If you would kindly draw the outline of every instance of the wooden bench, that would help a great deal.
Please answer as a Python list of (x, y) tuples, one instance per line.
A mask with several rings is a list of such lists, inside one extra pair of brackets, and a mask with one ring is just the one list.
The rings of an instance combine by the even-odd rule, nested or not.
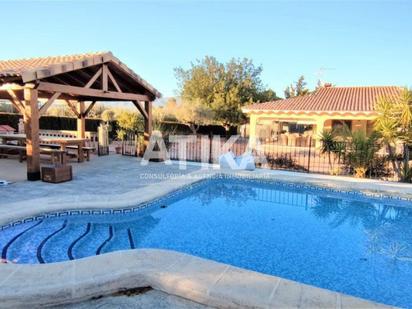
[(42, 143), (41, 142), (40, 147), (54, 149), (59, 149), (61, 148), (59, 144), (46, 143)]
[[(83, 151), (84, 155), (85, 154), (87, 162), (88, 161), (90, 161), (90, 152), (94, 152), (96, 149), (93, 147), (82, 147)], [(76, 151), (78, 150), (78, 146), (73, 145), (70, 145), (66, 146), (66, 149), (76, 150)]]
[(24, 159), (26, 152), (26, 148), (27, 147), (18, 145), (10, 144), (0, 144), (0, 150), (2, 149), (6, 150), (6, 153), (0, 153), (0, 156), (5, 155), (6, 157), (11, 154), (7, 153), (7, 150), (17, 150), (19, 154), (19, 162), (22, 162)]
[[(52, 164), (57, 164), (55, 163), (62, 164), (62, 165), (66, 164), (66, 152), (58, 149), (42, 148), (40, 148), (40, 154), (49, 155), (51, 159)], [(22, 162), (26, 156), (26, 147), (24, 146), (9, 144), (0, 144), (0, 151), (1, 149), (10, 150), (17, 150), (19, 153), (19, 162)], [(8, 153), (0, 153), (0, 155), (11, 155)]]
[(54, 165), (58, 164), (63, 165), (65, 165), (67, 160), (66, 159), (66, 151), (60, 150), (60, 149), (40, 148), (40, 154), (43, 154), (50, 155), (52, 164)]

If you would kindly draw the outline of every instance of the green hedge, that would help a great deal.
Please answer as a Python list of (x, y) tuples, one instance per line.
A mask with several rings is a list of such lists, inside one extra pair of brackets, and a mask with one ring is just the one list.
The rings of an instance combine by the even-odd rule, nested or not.
[[(47, 130), (68, 130), (75, 131), (77, 127), (77, 118), (48, 116), (42, 116), (39, 121), (40, 129)], [(191, 130), (186, 125), (178, 123), (166, 122), (162, 124), (162, 131), (168, 132), (170, 134), (192, 134)], [(226, 136), (226, 131), (222, 126), (216, 125), (199, 126), (198, 134), (207, 135), (215, 135)], [(20, 114), (0, 113), (0, 125), (9, 125), (17, 130), (19, 119), (23, 117)], [(97, 129), (101, 121), (100, 119), (86, 119), (86, 131), (97, 132)], [(117, 122), (115, 121), (111, 123), (112, 128), (112, 132), (109, 133), (110, 138), (116, 138), (116, 131), (118, 128)], [(232, 128), (229, 132), (231, 134), (236, 134), (236, 128)]]
[[(47, 130), (68, 130), (75, 131), (77, 127), (77, 118), (62, 117), (48, 116), (42, 116), (39, 121), (40, 129)], [(0, 113), (0, 125), (9, 125), (17, 130), (18, 126), (19, 120), (22, 116), (18, 114)], [(102, 120), (96, 119), (86, 119), (86, 131), (97, 132), (97, 128)]]
[[(169, 122), (166, 122), (162, 123), (162, 130), (171, 134), (192, 134), (192, 132), (187, 125), (186, 125), (179, 123)], [(199, 127), (199, 129), (197, 133), (201, 135), (215, 135), (226, 136), (226, 133), (225, 128), (219, 125), (204, 125)], [(229, 135), (236, 134), (238, 128), (234, 127), (229, 130)]]

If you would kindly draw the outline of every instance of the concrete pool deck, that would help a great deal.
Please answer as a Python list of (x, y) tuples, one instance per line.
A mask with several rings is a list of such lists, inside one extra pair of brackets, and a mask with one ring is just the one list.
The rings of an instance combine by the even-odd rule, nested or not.
[(382, 308), (386, 306), (292, 281), (247, 270), (173, 251), (149, 249), (119, 251), (82, 259), (59, 263), (35, 265), (26, 265), (4, 264), (0, 265), (0, 296), (2, 308), (12, 308), (46, 306), (77, 302), (102, 295), (109, 295), (117, 291), (140, 287), (148, 287), (197, 302), (208, 306), (220, 308), (345, 308)]
[[(0, 264), (0, 292), (1, 306), (13, 308), (30, 306), (53, 305), (80, 301), (93, 297), (110, 294), (123, 289), (150, 286), (156, 290), (188, 299), (205, 305), (224, 308), (243, 307), (265, 308), (282, 307), (343, 308), (378, 308), (382, 305), (277, 277), (262, 274), (172, 251), (139, 249), (116, 252), (72, 261), (50, 264), (34, 265)], [(356, 190), (369, 194), (379, 194), (412, 198), (412, 185), (357, 179), (275, 171), (259, 170), (252, 172), (237, 172), (214, 170), (200, 170), (199, 164), (188, 164), (188, 169), (180, 170), (177, 164), (167, 166), (163, 163), (151, 163), (146, 166), (141, 166), (136, 158), (113, 156), (101, 157), (76, 167), (74, 180), (68, 183), (56, 185), (39, 182), (17, 182), (9, 186), (0, 187), (0, 226), (15, 220), (49, 212), (68, 209), (119, 208), (132, 206), (155, 199), (184, 186), (219, 173), (244, 177), (262, 178), (311, 184), (341, 190)]]

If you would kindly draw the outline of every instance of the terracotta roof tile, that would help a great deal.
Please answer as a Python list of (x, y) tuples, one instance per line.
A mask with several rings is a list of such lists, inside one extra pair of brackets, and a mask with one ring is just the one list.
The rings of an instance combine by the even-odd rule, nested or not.
[[(35, 58), (11, 60), (0, 60), (0, 78), (6, 80), (9, 78), (15, 79), (20, 79), (24, 82), (28, 82), (46, 77), (48, 77), (66, 72), (101, 63), (110, 61), (114, 62), (125, 71), (136, 81), (157, 97), (161, 97), (161, 93), (118, 59), (110, 52), (97, 52), (91, 53), (58, 56)], [(44, 70), (48, 74), (43, 74)]]
[(22, 76), (23, 72), (41, 68), (50, 66), (51, 65), (61, 64), (68, 63), (75, 61), (86, 59), (96, 56), (100, 56), (106, 54), (106, 52), (97, 52), (95, 53), (90, 53), (70, 55), (48, 57), (32, 58), (12, 60), (0, 60), (0, 76)]
[(306, 96), (302, 96), (250, 105), (243, 108), (244, 112), (274, 111), (295, 112), (373, 112), (377, 99), (382, 96), (385, 96), (393, 98), (398, 96), (403, 88), (395, 86), (369, 86), (367, 87), (328, 87), (322, 88), (315, 92)]

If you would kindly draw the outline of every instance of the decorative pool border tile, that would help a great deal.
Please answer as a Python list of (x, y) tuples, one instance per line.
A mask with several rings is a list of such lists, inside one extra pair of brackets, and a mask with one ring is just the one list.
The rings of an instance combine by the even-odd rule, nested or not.
[[(302, 183), (302, 180), (297, 181), (291, 180), (281, 180), (277, 178), (280, 176), (258, 177), (260, 176), (229, 174), (219, 174), (214, 178), (227, 179), (234, 179), (238, 180), (256, 182), (264, 184), (275, 184), (279, 186), (287, 187), (293, 189), (300, 189), (333, 193), (348, 195), (348, 196), (353, 198), (357, 197), (369, 199), (380, 199), (376, 201), (381, 203), (386, 201), (389, 202), (399, 201), (402, 202), (412, 202), (412, 197), (408, 197), (400, 195), (387, 194), (389, 192), (383, 192), (378, 190), (374, 190), (366, 192), (365, 189), (355, 189), (351, 187), (347, 189), (341, 189), (329, 187), (318, 183), (314, 184), (315, 183)], [(412, 204), (408, 206), (412, 206)]]
[(178, 199), (182, 195), (184, 195), (187, 191), (192, 190), (199, 188), (204, 185), (205, 180), (200, 180), (193, 183), (184, 186), (172, 192), (165, 194), (164, 196), (140, 203), (135, 206), (131, 207), (120, 208), (104, 209), (87, 209), (65, 210), (49, 212), (45, 212), (38, 215), (16, 220), (4, 225), (0, 226), (0, 231), (22, 224), (45, 219), (71, 216), (92, 215), (101, 215), (124, 214), (128, 214), (132, 213), (141, 212), (145, 210), (151, 209), (162, 204), (166, 202), (169, 204)]
[(273, 185), (295, 191), (298, 190), (309, 194), (313, 194), (317, 192), (325, 193), (329, 193), (331, 197), (342, 198), (342, 194), (346, 198), (353, 200), (369, 202), (374, 199), (376, 203), (389, 203), (394, 206), (399, 207), (407, 207), (412, 209), (412, 198), (408, 198), (400, 196), (389, 195), (382, 192), (364, 192), (350, 188), (346, 190), (328, 187), (317, 184), (305, 184), (301, 182), (296, 182), (288, 180), (280, 180), (275, 177), (263, 177), (248, 175), (230, 174), (220, 173), (208, 178), (198, 180), (190, 184), (185, 185), (171, 192), (148, 201), (143, 202), (132, 207), (105, 209), (63, 210), (61, 211), (47, 212), (38, 215), (16, 220), (4, 225), (0, 226), (0, 231), (22, 224), (49, 218), (54, 218), (70, 216), (95, 215), (127, 214), (149, 210), (164, 203), (170, 204), (177, 200), (188, 191), (197, 189), (202, 187), (209, 182), (217, 181), (234, 180), (243, 183), (247, 182), (268, 185)]

